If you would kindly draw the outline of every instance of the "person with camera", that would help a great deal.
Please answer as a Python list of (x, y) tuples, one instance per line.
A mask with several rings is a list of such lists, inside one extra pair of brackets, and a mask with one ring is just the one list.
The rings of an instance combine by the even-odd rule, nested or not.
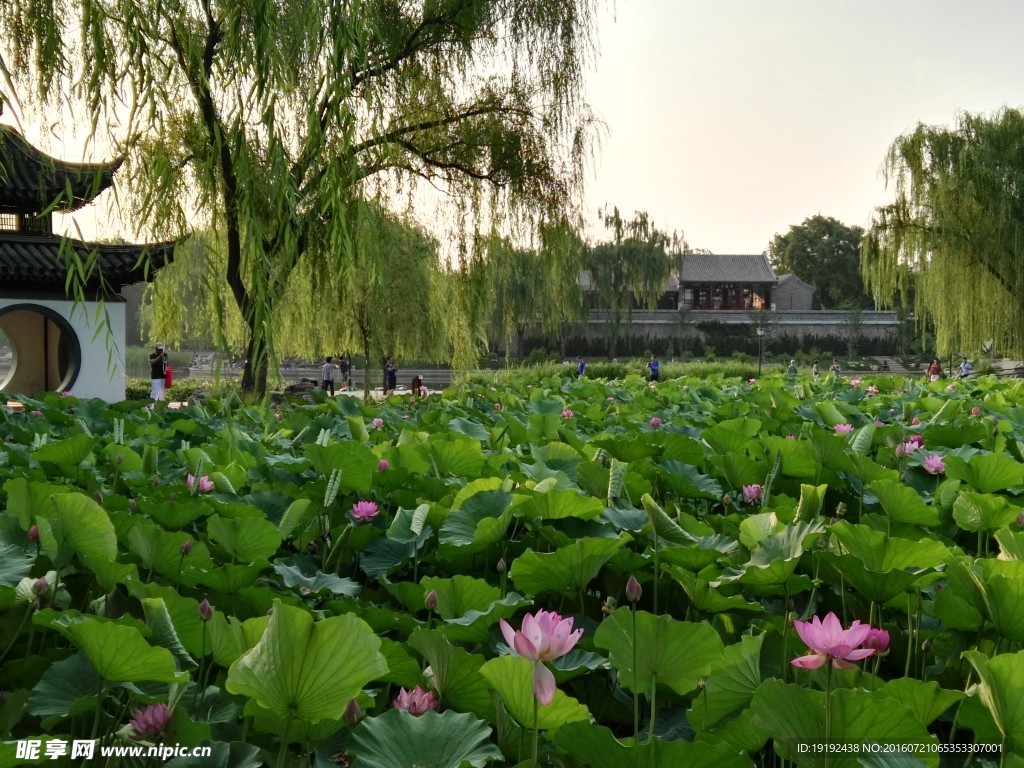
[(154, 401), (163, 401), (166, 397), (166, 374), (168, 362), (168, 356), (165, 350), (163, 343), (156, 343), (154, 351), (149, 357), (151, 369), (151, 396)]

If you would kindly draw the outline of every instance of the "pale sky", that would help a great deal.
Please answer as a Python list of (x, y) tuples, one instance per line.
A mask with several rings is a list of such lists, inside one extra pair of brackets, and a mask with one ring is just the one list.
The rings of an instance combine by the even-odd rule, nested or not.
[[(636, 210), (647, 211), (660, 229), (681, 231), (691, 246), (725, 254), (760, 253), (774, 236), (818, 213), (867, 228), (874, 207), (890, 201), (880, 171), (887, 149), (895, 138), (922, 123), (951, 126), (959, 111), (991, 113), (1003, 106), (1024, 107), (1024, 0), (858, 0), (600, 0), (608, 4), (598, 21), (600, 51), (587, 79), (589, 104), (605, 126), (588, 184), (586, 217), (591, 238), (603, 237), (596, 214), (599, 207), (615, 205), (628, 217)], [(75, 217), (88, 238), (103, 212), (92, 205)], [(49, 147), (54, 154), (80, 160), (79, 153)]]
[(1024, 3), (1020, 0), (858, 0), (619, 0), (600, 20), (600, 54), (589, 80), (590, 104), (608, 127), (587, 194), (590, 220), (603, 204), (616, 205), (626, 214), (645, 209), (661, 229), (682, 231), (691, 246), (723, 254), (760, 253), (774, 236), (818, 213), (867, 228), (874, 207), (890, 201), (880, 170), (890, 143), (920, 123), (952, 126), (959, 111), (991, 113), (1004, 106), (1024, 107)]

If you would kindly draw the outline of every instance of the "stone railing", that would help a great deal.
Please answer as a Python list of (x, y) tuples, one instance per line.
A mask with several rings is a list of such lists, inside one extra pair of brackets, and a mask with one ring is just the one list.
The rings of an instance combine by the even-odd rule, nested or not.
[[(671, 310), (633, 310), (631, 323), (636, 324), (675, 325), (694, 325), (704, 322), (717, 322), (729, 324), (773, 325), (848, 325), (854, 322), (850, 312), (838, 310), (794, 311), (720, 310), (692, 310), (684, 312)], [(894, 311), (862, 311), (856, 321), (863, 326), (895, 326), (900, 323)], [(589, 310), (587, 322), (591, 324), (604, 324), (609, 322), (609, 312), (605, 310)]]

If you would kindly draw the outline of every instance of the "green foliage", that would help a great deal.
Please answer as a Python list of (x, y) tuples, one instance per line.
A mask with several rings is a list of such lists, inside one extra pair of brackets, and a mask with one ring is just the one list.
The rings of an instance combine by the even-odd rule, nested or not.
[(776, 234), (769, 245), (768, 257), (773, 269), (779, 274), (793, 274), (815, 288), (813, 308), (871, 308), (874, 302), (865, 290), (861, 277), (860, 248), (864, 230), (857, 226), (850, 227), (831, 217), (825, 217), (819, 214), (805, 219), (801, 224), (792, 226), (785, 235)]
[(1024, 112), (1006, 107), (991, 115), (961, 113), (953, 127), (920, 125), (894, 141), (885, 160), (886, 175), (895, 192), (895, 201), (877, 208), (864, 247), (864, 275), (871, 290), (886, 302), (897, 292), (912, 296), (919, 327), (934, 326), (937, 351), (943, 355), (981, 348), (987, 342), (999, 349), (1019, 353), (1024, 347), (1024, 309), (1019, 297), (1024, 286), (1024, 204), (1024, 167), (1019, 160), (1024, 149)]

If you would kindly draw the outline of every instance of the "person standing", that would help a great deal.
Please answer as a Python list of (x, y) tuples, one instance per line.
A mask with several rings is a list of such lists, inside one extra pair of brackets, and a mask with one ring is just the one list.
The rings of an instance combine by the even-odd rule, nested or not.
[(163, 343), (156, 343), (153, 353), (149, 356), (149, 360), (151, 369), (151, 398), (155, 401), (164, 401), (166, 398), (166, 373), (168, 357)]
[(578, 364), (577, 373), (577, 378), (581, 378), (585, 375), (586, 367), (586, 363), (585, 359), (580, 356), (577, 356), (576, 360)]
[(816, 381), (820, 379), (820, 372), (819, 361), (818, 359), (814, 359), (812, 367), (812, 375), (814, 380)]
[(837, 359), (833, 358), (832, 362), (829, 369), (830, 373), (836, 376), (839, 376), (841, 372), (840, 366), (839, 365)]
[(655, 382), (659, 381), (660, 373), (660, 364), (655, 355), (652, 355), (649, 362), (647, 364), (649, 371), (649, 379), (651, 382)]
[(325, 363), (322, 368), (321, 377), (321, 383), (323, 391), (333, 397), (335, 396), (334, 377), (334, 369), (333, 362), (331, 357), (327, 357)]
[(386, 385), (384, 395), (385, 397), (397, 388), (397, 380), (398, 368), (391, 357), (387, 357), (384, 368), (384, 372), (386, 377)]
[(787, 375), (795, 375), (798, 373), (798, 369), (797, 364), (795, 359), (792, 359), (789, 364), (787, 371)]

